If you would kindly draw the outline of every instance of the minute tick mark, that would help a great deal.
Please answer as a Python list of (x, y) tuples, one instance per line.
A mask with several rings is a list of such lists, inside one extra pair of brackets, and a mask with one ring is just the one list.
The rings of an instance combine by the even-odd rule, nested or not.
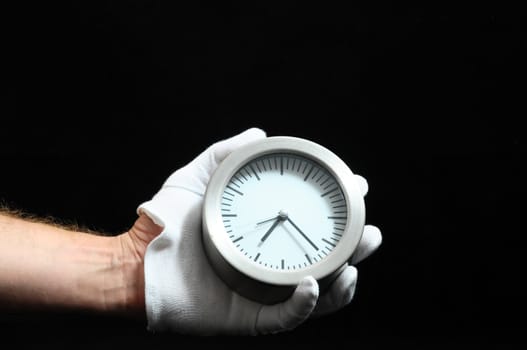
[(252, 165), (251, 163), (249, 166), (255, 175), (258, 181), (260, 181), (260, 178), (256, 172), (253, 166)]
[(262, 173), (262, 172), (258, 164), (258, 162), (255, 162), (255, 164), (259, 172)]
[(304, 181), (308, 181), (307, 180), (312, 172), (314, 168), (314, 165), (312, 165), (311, 168), (307, 174), (304, 179)]
[(335, 191), (336, 190), (338, 190), (338, 187), (337, 187), (333, 188), (333, 189), (326, 192), (321, 195), (321, 197), (323, 197)]
[(328, 244), (334, 247), (335, 247), (337, 246), (333, 243), (329, 241), (324, 238), (322, 238), (322, 242), (323, 241)]
[(312, 175), (311, 179), (314, 179), (320, 171), (320, 168), (317, 168), (316, 172)]
[(233, 177), (242, 184), (245, 182), (241, 181), (241, 179), (235, 174)]
[(240, 191), (234, 188), (229, 185), (226, 186), (226, 187), (235, 192), (238, 193), (238, 194), (243, 196), (243, 193)]

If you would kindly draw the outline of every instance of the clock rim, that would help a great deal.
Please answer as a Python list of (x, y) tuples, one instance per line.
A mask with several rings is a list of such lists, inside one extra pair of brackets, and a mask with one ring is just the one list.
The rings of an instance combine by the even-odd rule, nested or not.
[[(208, 184), (203, 203), (203, 228), (204, 242), (207, 253), (213, 267), (220, 275), (228, 270), (230, 274), (238, 272), (245, 276), (239, 279), (252, 279), (261, 283), (279, 286), (295, 286), (307, 275), (313, 276), (316, 280), (321, 280), (329, 276), (340, 268), (347, 262), (356, 248), (361, 238), (365, 221), (365, 209), (364, 200), (358, 184), (351, 169), (334, 153), (328, 149), (314, 142), (301, 138), (286, 136), (275, 136), (252, 142), (230, 153), (219, 165), (212, 175)], [(274, 270), (252, 263), (236, 249), (225, 230), (221, 213), (221, 197), (226, 186), (232, 177), (237, 171), (248, 163), (259, 157), (276, 153), (287, 153), (300, 155), (319, 164), (335, 178), (339, 185), (346, 200), (347, 206), (347, 221), (340, 242), (326, 258), (315, 264), (296, 270)], [(237, 278), (229, 275), (230, 280)], [(231, 266), (222, 266), (226, 263)]]

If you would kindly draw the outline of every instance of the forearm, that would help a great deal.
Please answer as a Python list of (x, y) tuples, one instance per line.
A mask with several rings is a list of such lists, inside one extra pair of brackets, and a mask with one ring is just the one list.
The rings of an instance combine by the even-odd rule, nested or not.
[(144, 289), (136, 284), (142, 284), (142, 262), (132, 258), (124, 258), (122, 237), (108, 237), (79, 232), (70, 231), (53, 225), (28, 221), (0, 213), (0, 307), (20, 307), (64, 309), (80, 309), (94, 311), (130, 311), (130, 305), (140, 305), (145, 296), (140, 292)]

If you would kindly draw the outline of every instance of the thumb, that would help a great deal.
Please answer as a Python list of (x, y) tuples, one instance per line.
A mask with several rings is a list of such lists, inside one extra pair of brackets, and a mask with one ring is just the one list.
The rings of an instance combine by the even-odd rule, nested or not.
[(175, 172), (168, 178), (163, 187), (178, 187), (187, 189), (200, 195), (204, 194), (207, 185), (212, 174), (220, 163), (233, 151), (254, 141), (260, 140), (266, 137), (266, 133), (262, 130), (257, 128), (252, 128), (230, 138), (216, 143), (208, 148), (192, 161), (184, 167)]
[(317, 280), (310, 276), (306, 276), (299, 284), (290, 298), (282, 303), (270, 306), (266, 305), (262, 307), (259, 313), (256, 324), (256, 331), (260, 334), (276, 333), (282, 331), (290, 330), (298, 326), (307, 319), (315, 307), (318, 299), (319, 291)]
[[(210, 147), (196, 159), (202, 162), (205, 162), (204, 166), (209, 165), (214, 170), (220, 162), (224, 159), (233, 151), (251, 142), (266, 138), (266, 133), (262, 130), (258, 128), (250, 128), (235, 136), (225, 140), (216, 143)], [(212, 162), (209, 164), (205, 164), (210, 161)]]

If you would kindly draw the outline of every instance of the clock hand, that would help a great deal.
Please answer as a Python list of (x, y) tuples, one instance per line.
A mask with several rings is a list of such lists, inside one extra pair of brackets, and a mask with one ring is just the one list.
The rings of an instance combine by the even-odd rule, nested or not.
[(270, 228), (261, 239), (259, 244), (257, 245), (260, 246), (264, 243), (264, 242), (269, 236), (276, 227), (282, 220), (278, 217), (274, 220), (276, 220)]
[[(275, 222), (273, 224), (269, 229), (264, 235), (261, 239), (259, 244), (258, 245), (260, 247), (269, 236), (277, 226), (280, 222), (285, 220), (288, 218), (288, 214), (282, 210), (281, 210), (276, 218), (274, 218)], [(271, 220), (266, 220), (269, 221)]]
[(319, 249), (302, 231), (288, 216), (286, 219), (286, 220), (290, 222), (295, 229), (303, 236), (314, 249), (318, 251)]
[(256, 226), (259, 226), (260, 225), (276, 219), (280, 216), (275, 216), (269, 219), (267, 219), (263, 221), (256, 223)]

